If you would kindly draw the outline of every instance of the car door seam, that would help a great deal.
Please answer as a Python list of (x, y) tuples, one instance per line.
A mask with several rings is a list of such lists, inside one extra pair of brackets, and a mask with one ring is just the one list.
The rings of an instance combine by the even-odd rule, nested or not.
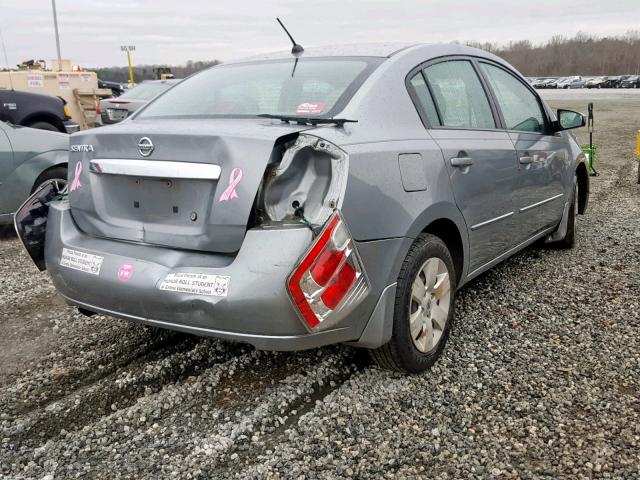
[(564, 193), (559, 193), (561, 194), (558, 194), (543, 200), (526, 206), (519, 209), (519, 213), (522, 213), (534, 208), (538, 207), (550, 202), (559, 198), (564, 197)]
[(507, 213), (491, 219), (485, 221), (472, 226), (471, 229), (473, 231), (501, 220), (505, 219), (513, 215), (515, 211), (512, 211)]

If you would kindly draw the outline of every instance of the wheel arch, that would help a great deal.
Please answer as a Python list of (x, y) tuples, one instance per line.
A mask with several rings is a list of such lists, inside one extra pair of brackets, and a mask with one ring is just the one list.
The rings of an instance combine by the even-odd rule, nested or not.
[(413, 238), (417, 237), (420, 233), (427, 233), (432, 234), (440, 238), (448, 247), (453, 258), (456, 271), (456, 285), (460, 285), (466, 275), (468, 267), (469, 250), (467, 228), (466, 224), (457, 206), (448, 202), (442, 202), (433, 205), (426, 210), (416, 219), (410, 232), (409, 236)]
[(57, 128), (60, 132), (65, 133), (64, 125), (61, 119), (54, 115), (46, 112), (38, 112), (33, 114), (29, 115), (21, 120), (20, 124), (24, 126), (28, 126), (34, 123), (39, 122), (45, 122), (51, 124)]
[(68, 164), (69, 163), (65, 162), (63, 163), (59, 163), (51, 165), (44, 169), (36, 178), (32, 187), (31, 192), (33, 193), (40, 183), (40, 181), (41, 177), (49, 172), (54, 169), (62, 167), (67, 169), (68, 171)]
[(464, 244), (460, 233), (456, 224), (448, 218), (440, 218), (430, 223), (422, 232), (434, 235), (443, 241), (449, 250), (453, 259), (456, 277), (455, 285), (460, 284), (465, 263)]

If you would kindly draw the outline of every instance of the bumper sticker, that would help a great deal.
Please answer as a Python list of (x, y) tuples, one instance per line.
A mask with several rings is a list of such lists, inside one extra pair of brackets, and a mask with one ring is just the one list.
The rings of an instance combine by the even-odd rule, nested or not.
[(158, 288), (161, 290), (210, 296), (227, 297), (230, 280), (230, 276), (181, 272), (182, 273), (171, 273), (166, 276)]
[(321, 102), (304, 102), (306, 103), (299, 104), (296, 110), (296, 114), (318, 114), (323, 112), (325, 108), (325, 104)]
[(121, 282), (125, 282), (129, 280), (133, 274), (133, 265), (129, 263), (126, 263), (121, 266), (120, 267), (118, 271), (118, 278)]
[(104, 257), (83, 252), (66, 248), (63, 248), (59, 265), (62, 266), (94, 275), (99, 275), (101, 267)]

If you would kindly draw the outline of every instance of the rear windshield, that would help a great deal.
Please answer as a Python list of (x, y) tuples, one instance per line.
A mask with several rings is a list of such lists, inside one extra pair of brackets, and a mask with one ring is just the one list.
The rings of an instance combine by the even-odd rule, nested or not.
[(367, 77), (383, 59), (374, 57), (310, 58), (300, 58), (297, 63), (292, 59), (224, 65), (217, 66), (190, 77), (152, 102), (138, 114), (136, 118), (181, 117), (241, 117), (262, 114), (273, 114), (297, 116), (327, 117), (342, 109)]
[(144, 100), (150, 100), (152, 99), (172, 86), (172, 84), (163, 82), (161, 83), (142, 83), (130, 90), (121, 95), (119, 98), (127, 99)]

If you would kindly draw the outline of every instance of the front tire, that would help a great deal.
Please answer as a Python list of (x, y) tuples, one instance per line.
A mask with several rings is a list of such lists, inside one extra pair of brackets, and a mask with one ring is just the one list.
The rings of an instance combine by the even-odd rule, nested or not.
[(407, 373), (419, 373), (429, 368), (439, 358), (447, 341), (454, 317), (454, 298), (456, 282), (455, 267), (449, 250), (441, 239), (431, 234), (421, 234), (412, 245), (403, 263), (398, 277), (395, 301), (392, 336), (389, 342), (381, 347), (370, 352), (374, 360), (380, 367)]

